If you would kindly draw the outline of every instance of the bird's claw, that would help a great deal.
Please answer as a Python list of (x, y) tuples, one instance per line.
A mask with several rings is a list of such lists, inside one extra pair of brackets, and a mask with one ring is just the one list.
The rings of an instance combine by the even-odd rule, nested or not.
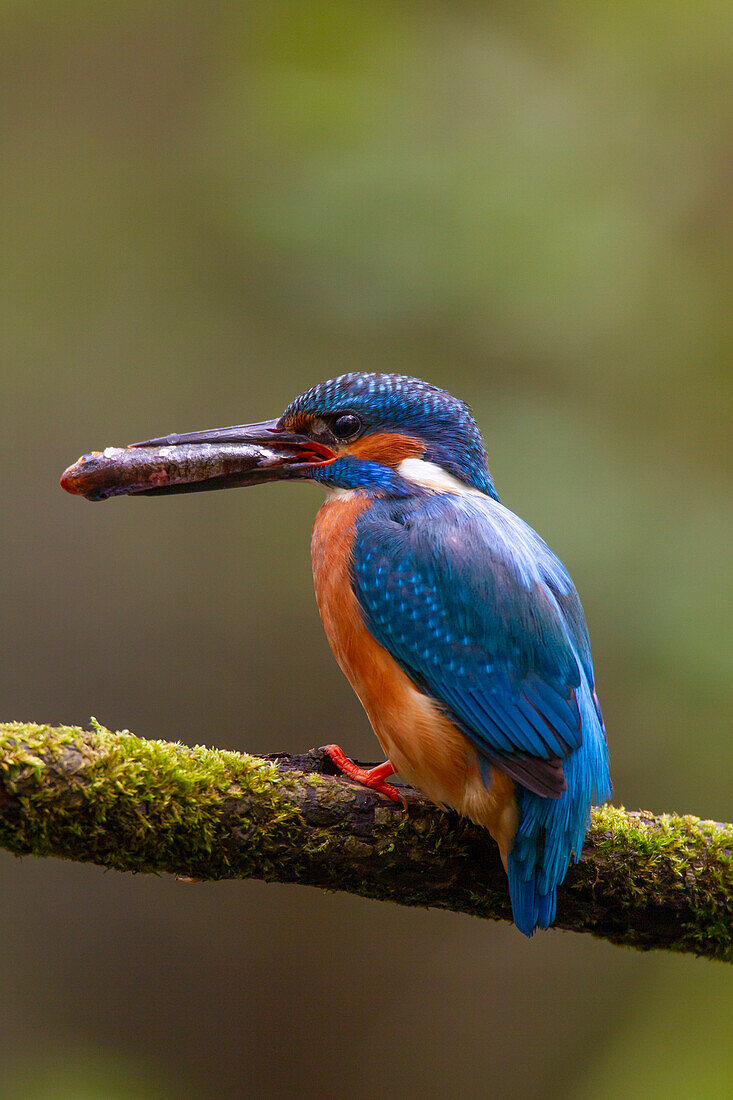
[(323, 747), (325, 752), (341, 772), (349, 778), (383, 795), (393, 801), (400, 802), (406, 810), (407, 804), (401, 792), (393, 785), (386, 782), (386, 777), (395, 773), (391, 761), (386, 761), (382, 764), (370, 769), (361, 768), (348, 758), (341, 748), (336, 744)]

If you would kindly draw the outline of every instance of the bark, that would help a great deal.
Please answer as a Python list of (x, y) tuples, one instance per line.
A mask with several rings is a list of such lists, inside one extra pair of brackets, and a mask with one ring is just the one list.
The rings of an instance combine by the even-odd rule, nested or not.
[[(54, 856), (131, 872), (168, 873), (200, 879), (249, 878), (304, 884), (407, 905), (436, 907), (494, 919), (511, 920), (506, 877), (489, 833), (452, 814), (441, 812), (411, 788), (404, 788), (407, 810), (335, 774), (330, 760), (317, 748), (300, 757), (276, 754), (267, 758), (140, 739), (128, 732), (112, 733), (95, 723), (91, 730), (19, 724), (0, 725), (0, 845), (19, 855)], [(616, 943), (644, 949), (664, 948), (733, 962), (733, 826), (694, 818), (605, 807), (595, 811), (581, 857), (571, 868), (559, 892), (557, 928), (590, 933)]]

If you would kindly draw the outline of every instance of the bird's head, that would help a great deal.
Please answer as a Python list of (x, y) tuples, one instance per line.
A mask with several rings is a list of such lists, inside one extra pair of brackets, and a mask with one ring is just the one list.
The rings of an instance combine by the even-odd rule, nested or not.
[(332, 449), (336, 457), (306, 475), (325, 484), (342, 488), (390, 487), (398, 478), (418, 480), (421, 472), (426, 480), (439, 478), (442, 473), (472, 488), (494, 495), (482, 438), (469, 406), (445, 391), (424, 381), (402, 375), (353, 372), (319, 384), (304, 392), (289, 405), (277, 423), (278, 428), (302, 434)]
[[(82, 474), (90, 468), (87, 456), (65, 473), (61, 484), (70, 491), (97, 499), (121, 493), (150, 493), (181, 492), (279, 479), (310, 479), (334, 489), (369, 489), (392, 493), (409, 491), (412, 484), (453, 486), (496, 495), (487, 466), (483, 440), (468, 405), (441, 389), (419, 379), (393, 374), (353, 372), (311, 387), (291, 402), (278, 420), (160, 437), (123, 449), (110, 449), (112, 466), (125, 466), (124, 484), (106, 464), (107, 481), (92, 494)], [(137, 454), (152, 454), (157, 449), (161, 456), (153, 482), (130, 475)], [(237, 447), (248, 459), (239, 471), (236, 465)]]

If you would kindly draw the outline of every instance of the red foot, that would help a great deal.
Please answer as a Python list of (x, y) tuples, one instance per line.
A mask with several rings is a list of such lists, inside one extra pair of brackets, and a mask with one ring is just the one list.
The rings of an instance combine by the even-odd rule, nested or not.
[(385, 782), (386, 777), (394, 774), (394, 769), (389, 760), (371, 769), (360, 768), (350, 760), (338, 745), (324, 746), (324, 750), (336, 766), (343, 774), (359, 783), (384, 795), (394, 801), (400, 802), (406, 807), (405, 801), (398, 789), (394, 786)]

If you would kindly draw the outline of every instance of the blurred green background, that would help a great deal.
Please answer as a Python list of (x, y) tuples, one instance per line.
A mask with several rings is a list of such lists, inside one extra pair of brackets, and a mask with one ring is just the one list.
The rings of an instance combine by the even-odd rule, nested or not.
[[(733, 16), (729, 3), (428, 3), (1, 3), (0, 8), (0, 189), (3, 211), (0, 301), (2, 718), (129, 727), (142, 735), (260, 751), (299, 750), (337, 738), (358, 757), (375, 759), (378, 747), (323, 638), (312, 593), (307, 539), (320, 493), (304, 485), (88, 507), (57, 489), (59, 472), (82, 451), (162, 433), (274, 416), (305, 386), (352, 368), (415, 373), (456, 392), (474, 405), (502, 500), (537, 527), (570, 568), (585, 603), (610, 741), (617, 803), (731, 820), (731, 307), (733, 300)], [(561, 932), (525, 941), (512, 928), (293, 887), (231, 882), (195, 886), (2, 854), (1, 1100), (108, 1100), (266, 1096), (730, 1097), (733, 1068), (733, 985), (724, 966), (687, 958), (641, 955)]]

